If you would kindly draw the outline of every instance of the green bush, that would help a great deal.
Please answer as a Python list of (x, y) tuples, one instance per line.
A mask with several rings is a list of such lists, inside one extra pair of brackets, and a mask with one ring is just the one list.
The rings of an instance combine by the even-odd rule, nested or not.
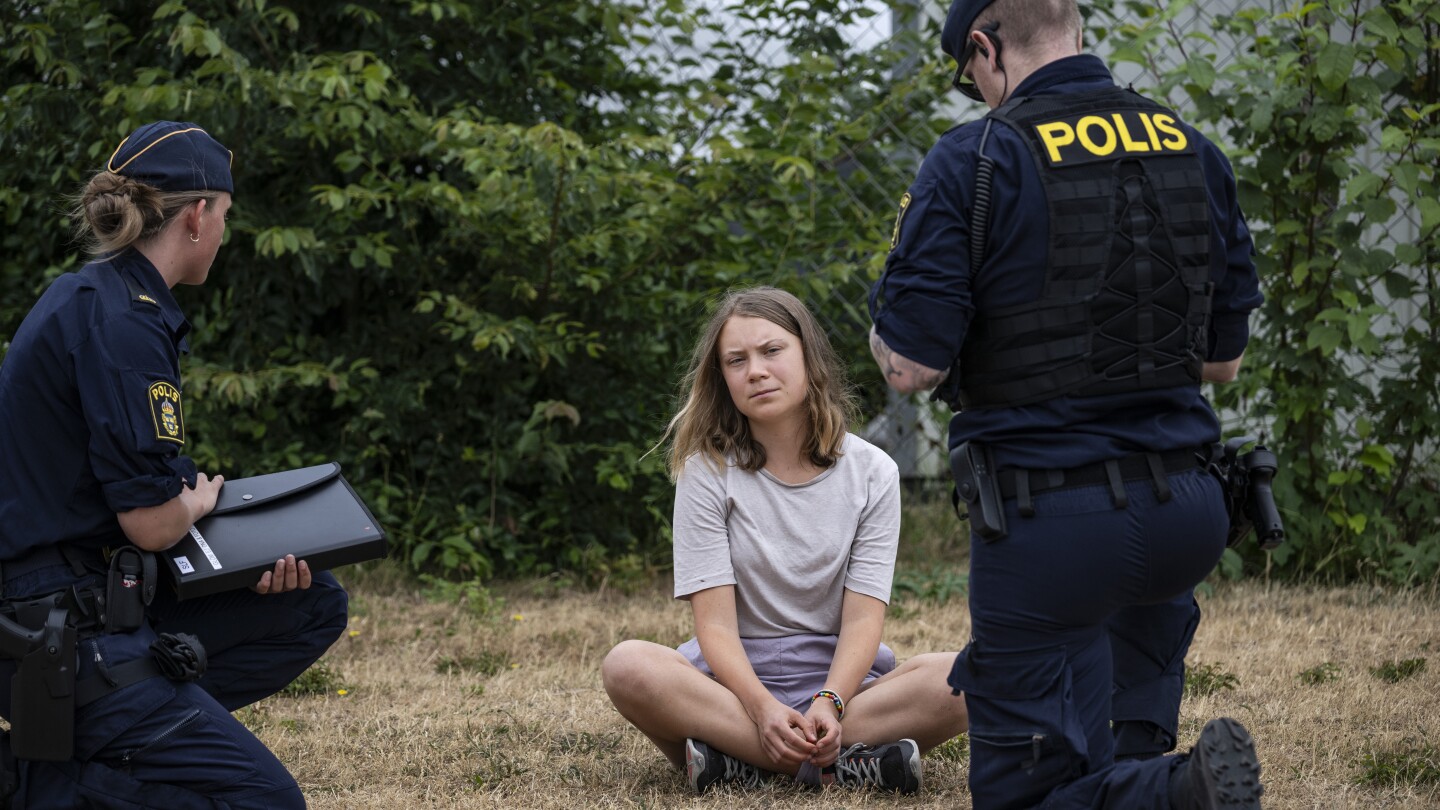
[(1223, 691), (1233, 691), (1240, 683), (1238, 676), (1225, 670), (1220, 664), (1212, 663), (1186, 665), (1185, 670), (1183, 691), (1186, 696), (1208, 696)]
[(1339, 579), (1376, 577), (1400, 583), (1433, 581), (1440, 569), (1440, 465), (1435, 438), (1440, 427), (1440, 325), (1436, 295), (1440, 274), (1440, 55), (1440, 2), (1421, 0), (1370, 3), (1330, 0), (1302, 4), (1265, 0), (1244, 3), (1232, 14), (1217, 14), (1193, 0), (1155, 4), (1120, 0), (1095, 3), (1090, 23), (1119, 44), (1118, 58), (1145, 67), (1150, 90), (1178, 105), (1188, 120), (1226, 143), (1235, 167), (1241, 201), (1254, 234), (1266, 302), (1252, 322), (1254, 332), (1239, 383), (1217, 389), (1218, 404), (1241, 416), (1234, 431), (1261, 432), (1283, 462), (1274, 487), (1290, 538), (1266, 560), (1253, 544), (1242, 550), (1247, 560), (1285, 574)]
[[(59, 0), (0, 5), (0, 349), (46, 284), (78, 263), (59, 204), (135, 125), (159, 118), (199, 121), (236, 153), (237, 203), (229, 239), (204, 290), (178, 293), (196, 329), (185, 371), (193, 454), (204, 470), (238, 476), (335, 459), (372, 506), (408, 567), (453, 578), (563, 572), (620, 582), (667, 564), (671, 491), (650, 448), (669, 413), (680, 365), (709, 299), (730, 286), (769, 282), (794, 290), (819, 310), (873, 409), (884, 396), (864, 343), (863, 290), (883, 261), (894, 203), (913, 171), (913, 143), (930, 144), (946, 123), (935, 118), (948, 67), (938, 56), (933, 21), (872, 51), (847, 50), (841, 30), (875, 12), (856, 0), (733, 2), (725, 22), (701, 4), (562, 0), (546, 5), (447, 0), (393, 4)], [(1260, 432), (1285, 463), (1275, 487), (1291, 540), (1267, 558), (1253, 545), (1227, 556), (1227, 572), (1263, 565), (1280, 575), (1424, 582), (1440, 575), (1440, 460), (1440, 320), (1434, 300), (1440, 256), (1440, 76), (1438, 0), (1383, 3), (1258, 1), (1219, 17), (1192, 0), (1085, 3), (1093, 33), (1149, 72), (1153, 89), (1230, 147), (1267, 297), (1240, 381), (1217, 392), (1237, 431)], [(894, 69), (918, 51), (936, 56), (913, 73)], [(736, 29), (764, 31), (767, 49)]]
[(1370, 668), (1371, 674), (1378, 679), (1393, 684), (1411, 678), (1425, 671), (1427, 659), (1423, 657), (1418, 658), (1387, 661), (1376, 667)]
[(1385, 788), (1391, 788), (1398, 785), (1406, 785), (1423, 788), (1428, 785), (1440, 785), (1440, 750), (1424, 739), (1418, 740), (1407, 738), (1403, 742), (1388, 749), (1366, 753), (1357, 763), (1362, 772), (1354, 780), (1357, 785)]
[(1301, 671), (1297, 676), (1301, 683), (1313, 686), (1338, 681), (1341, 676), (1341, 669), (1336, 663), (1327, 661), (1314, 667)]
[[(203, 470), (237, 476), (336, 459), (390, 533), (396, 553), (417, 570), (461, 578), (573, 571), (596, 580), (667, 566), (671, 491), (657, 454), (641, 461), (671, 412), (678, 372), (710, 299), (731, 286), (771, 281), (829, 308), (845, 356), (864, 360), (864, 327), (854, 305), (885, 249), (897, 186), (841, 182), (849, 162), (888, 154), (897, 107), (932, 139), (933, 88), (891, 78), (894, 54), (846, 51), (838, 31), (872, 12), (856, 2), (739, 3), (730, 22), (684, 4), (566, 0), (542, 5), (451, 0), (403, 3), (143, 2), (53, 1), (0, 8), (0, 221), (0, 335), (10, 334), (48, 281), (78, 263), (57, 206), (133, 127), (156, 118), (198, 121), (235, 152), (236, 203), (229, 237), (203, 291), (179, 290), (179, 301), (196, 327), (185, 375), (192, 453)], [(766, 30), (786, 58), (763, 62), (733, 25)], [(669, 50), (691, 44), (716, 66), (712, 78)]]

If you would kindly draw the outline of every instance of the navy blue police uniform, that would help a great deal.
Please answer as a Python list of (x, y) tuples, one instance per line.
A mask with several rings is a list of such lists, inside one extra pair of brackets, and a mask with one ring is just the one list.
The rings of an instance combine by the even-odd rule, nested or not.
[[(138, 250), (128, 249), (56, 279), (24, 319), (0, 368), (0, 564), (4, 605), (59, 592), (93, 594), (106, 580), (105, 550), (127, 545), (115, 514), (166, 503), (196, 483), (196, 466), (182, 454), (187, 438), (178, 355), (188, 350), (189, 325), (157, 268)], [(229, 712), (279, 691), (315, 661), (343, 631), (347, 620), (347, 594), (330, 573), (316, 573), (311, 588), (264, 596), (245, 590), (180, 602), (160, 588), (137, 630), (111, 633), (79, 618), (77, 685), (96, 697), (75, 709), (74, 757), (68, 761), (20, 761), (15, 807), (292, 808), (306, 804), (295, 781), (278, 759)], [(112, 168), (132, 158), (124, 173), (164, 190), (231, 190), (227, 151), (193, 124), (160, 123), (138, 130), (116, 153)], [(148, 658), (159, 633), (198, 637), (209, 660), (203, 677), (183, 682), (152, 674), (127, 685), (115, 675)], [(0, 711), (13, 718), (10, 683), (17, 662), (0, 658)]]
[[(872, 290), (871, 313), (877, 334), (894, 353), (934, 369), (948, 369), (959, 410), (949, 426), (952, 449), (969, 443), (989, 449), (1003, 489), (1007, 535), (990, 541), (972, 532), (970, 588), (972, 639), (954, 665), (949, 684), (966, 694), (971, 743), (970, 786), (977, 808), (1168, 807), (1169, 779), (1184, 757), (1158, 757), (1175, 746), (1185, 656), (1200, 618), (1192, 588), (1212, 570), (1223, 550), (1228, 522), (1219, 484), (1195, 462), (1196, 450), (1218, 441), (1221, 427), (1199, 387), (1199, 361), (1233, 361), (1248, 341), (1248, 313), (1261, 303), (1251, 240), (1237, 203), (1233, 174), (1223, 153), (1170, 112), (1117, 87), (1101, 59), (1079, 54), (1046, 64), (1025, 78), (996, 116), (954, 127), (940, 138), (902, 199), (884, 275)], [(982, 144), (993, 171), (985, 255), (977, 267), (970, 263)], [(974, 13), (956, 35), (947, 25), (947, 51), (958, 57)], [(1178, 362), (1161, 336), (1174, 333), (1190, 345)], [(1114, 295), (1095, 270), (1130, 274)], [(1118, 321), (1126, 333), (1107, 343), (1108, 321)], [(1121, 177), (1149, 176), (1150, 191)], [(1165, 308), (1140, 306), (1168, 296)]]

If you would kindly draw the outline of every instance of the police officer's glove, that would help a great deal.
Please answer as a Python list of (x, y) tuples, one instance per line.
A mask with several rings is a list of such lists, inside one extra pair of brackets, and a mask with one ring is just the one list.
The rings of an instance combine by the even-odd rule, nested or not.
[(183, 633), (173, 634), (161, 633), (150, 648), (155, 659), (163, 675), (169, 679), (181, 682), (197, 680), (206, 672), (207, 658), (202, 644), (194, 635)]

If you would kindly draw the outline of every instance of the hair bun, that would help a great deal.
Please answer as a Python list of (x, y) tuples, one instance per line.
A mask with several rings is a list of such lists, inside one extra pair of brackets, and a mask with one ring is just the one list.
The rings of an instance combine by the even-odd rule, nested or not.
[(78, 214), (82, 217), (89, 231), (101, 247), (119, 247), (131, 244), (143, 234), (156, 228), (164, 222), (163, 201), (158, 190), (140, 181), (108, 171), (100, 171), (92, 177), (80, 195)]

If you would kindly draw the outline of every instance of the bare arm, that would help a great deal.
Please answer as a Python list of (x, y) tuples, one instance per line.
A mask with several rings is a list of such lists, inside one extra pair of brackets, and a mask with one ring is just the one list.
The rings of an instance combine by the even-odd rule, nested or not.
[(1202, 369), (1202, 380), (1219, 383), (1227, 383), (1233, 381), (1236, 377), (1244, 356), (1243, 351), (1240, 356), (1230, 361), (1216, 362), (1204, 362)]
[(719, 683), (735, 694), (758, 729), (762, 747), (773, 759), (798, 765), (813, 755), (815, 750), (814, 724), (792, 709), (776, 700), (759, 680), (749, 662), (740, 641), (735, 603), (735, 586), (727, 585), (699, 591), (690, 596), (697, 636), (703, 655)]
[[(880, 644), (886, 606), (881, 600), (846, 589), (843, 595), (841, 628), (835, 653), (823, 688), (837, 693), (847, 703), (858, 691), (862, 681), (873, 664)], [(838, 755), (843, 743), (837, 709), (833, 703), (822, 699), (813, 702), (807, 715), (815, 721), (817, 726), (828, 731), (833, 728), (836, 733), (827, 733), (819, 740), (819, 749), (812, 761), (821, 767), (831, 764)]]
[(198, 473), (195, 489), (183, 485), (179, 495), (164, 503), (153, 507), (142, 507), (116, 514), (125, 536), (136, 546), (147, 551), (163, 551), (178, 542), (195, 522), (213, 510), (224, 478), (218, 475), (212, 478), (203, 473)]
[(691, 595), (690, 600), (695, 621), (696, 634), (706, 660), (719, 682), (736, 695), (748, 710), (754, 705), (773, 699), (755, 675), (740, 642), (733, 584), (699, 591)]
[(888, 347), (873, 326), (870, 331), (870, 345), (873, 356), (884, 374), (887, 384), (900, 393), (911, 393), (933, 389), (946, 379), (950, 369), (939, 370), (930, 368), (900, 355)]

